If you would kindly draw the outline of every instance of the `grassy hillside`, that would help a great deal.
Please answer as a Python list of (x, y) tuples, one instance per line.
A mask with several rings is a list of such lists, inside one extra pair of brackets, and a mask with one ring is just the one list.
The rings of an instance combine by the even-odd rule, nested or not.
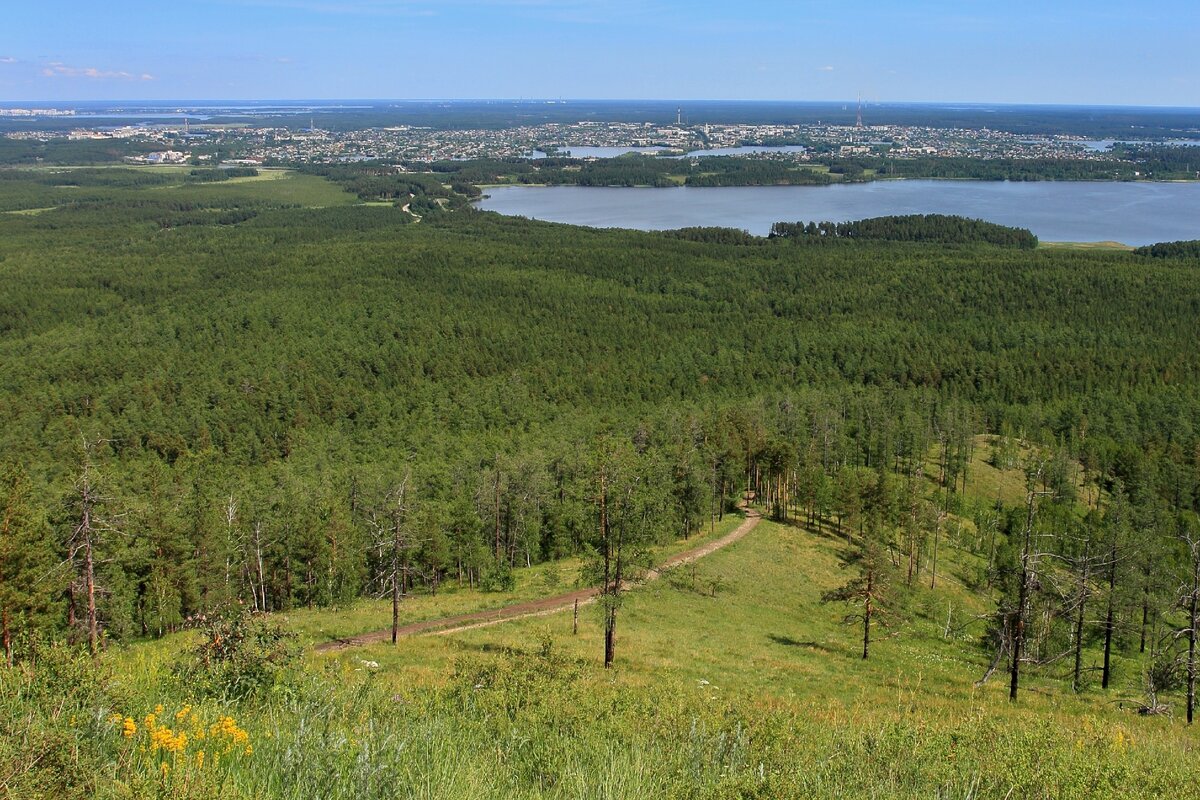
[[(303, 668), (267, 698), (245, 703), (198, 701), (169, 675), (183, 644), (175, 638), (111, 654), (112, 679), (94, 720), (63, 725), (59, 737), (98, 736), (84, 748), (99, 796), (164, 796), (329, 797), (829, 797), (1194, 797), (1195, 734), (1177, 719), (1139, 717), (1090, 692), (1076, 697), (1059, 680), (1038, 679), (1018, 707), (1008, 704), (1002, 678), (975, 688), (985, 660), (963, 623), (978, 609), (978, 596), (963, 590), (957, 575), (969, 555), (951, 550), (944, 588), (899, 602), (894, 626), (864, 663), (842, 605), (821, 603), (819, 594), (842, 580), (843, 541), (791, 525), (763, 522), (748, 538), (627, 596), (616, 671), (601, 669), (602, 628), (595, 608), (584, 611), (578, 636), (571, 635), (569, 613), (305, 659)], [(136, 751), (158, 703), (156, 726), (194, 733), (180, 751), (152, 756)], [(224, 729), (209, 730), (225, 714), (246, 738), (230, 749)], [(121, 736), (126, 715), (138, 729), (129, 739)], [(949, 637), (944, 630), (948, 609), (956, 616)], [(1132, 675), (1121, 688), (1134, 690)]]

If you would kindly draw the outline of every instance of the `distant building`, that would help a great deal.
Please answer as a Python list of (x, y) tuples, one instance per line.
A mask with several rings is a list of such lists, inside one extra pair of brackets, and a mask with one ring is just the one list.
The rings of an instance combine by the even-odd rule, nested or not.
[(187, 154), (179, 151), (170, 150), (168, 151), (150, 153), (145, 156), (146, 162), (153, 164), (174, 164), (183, 163), (187, 158)]

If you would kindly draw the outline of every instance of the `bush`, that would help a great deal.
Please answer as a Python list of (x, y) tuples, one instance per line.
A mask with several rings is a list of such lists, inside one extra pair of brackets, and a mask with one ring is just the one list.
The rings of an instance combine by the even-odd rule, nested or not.
[(269, 692), (285, 685), (290, 671), (301, 653), (294, 633), (286, 630), (274, 619), (239, 608), (207, 618), (199, 625), (204, 636), (201, 644), (175, 668), (176, 677), (198, 696), (213, 696), (236, 699), (243, 699)]
[(109, 672), (96, 664), (83, 649), (62, 644), (33, 642), (25, 659), (13, 668), (0, 667), (0, 741), (0, 797), (57, 798), (95, 798), (105, 756), (102, 743), (103, 711), (113, 699)]
[(516, 587), (516, 580), (512, 567), (503, 561), (495, 564), (484, 573), (480, 582), (481, 589), (486, 592), (513, 592)]

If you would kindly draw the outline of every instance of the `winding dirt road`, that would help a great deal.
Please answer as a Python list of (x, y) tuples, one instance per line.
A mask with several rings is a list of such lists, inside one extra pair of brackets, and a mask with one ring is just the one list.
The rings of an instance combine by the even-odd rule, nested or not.
[[(398, 627), (398, 635), (404, 637), (426, 634), (444, 635), (519, 619), (547, 615), (573, 608), (577, 601), (581, 606), (593, 602), (599, 593), (599, 588), (587, 588), (563, 594), (515, 604), (500, 608), (410, 623)], [(698, 560), (743, 538), (757, 525), (762, 516), (752, 509), (746, 509), (747, 517), (734, 531), (708, 543), (672, 556), (646, 575), (646, 581), (655, 580), (669, 569)], [(391, 637), (391, 628), (319, 644), (314, 647), (315, 652), (337, 651), (389, 641)]]

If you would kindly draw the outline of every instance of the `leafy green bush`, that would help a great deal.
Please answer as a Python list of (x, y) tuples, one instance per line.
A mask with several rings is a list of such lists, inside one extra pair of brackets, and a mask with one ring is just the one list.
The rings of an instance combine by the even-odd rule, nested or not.
[(231, 611), (206, 618), (201, 624), (203, 640), (197, 648), (175, 667), (175, 673), (180, 682), (198, 696), (213, 696), (236, 699), (243, 699), (270, 692), (286, 685), (288, 674), (300, 655), (300, 649), (294, 633), (288, 631), (275, 619), (251, 613), (242, 606)]
[(482, 577), (480, 584), (483, 591), (490, 592), (513, 592), (516, 587), (516, 579), (511, 566), (505, 562), (495, 564), (486, 571)]

